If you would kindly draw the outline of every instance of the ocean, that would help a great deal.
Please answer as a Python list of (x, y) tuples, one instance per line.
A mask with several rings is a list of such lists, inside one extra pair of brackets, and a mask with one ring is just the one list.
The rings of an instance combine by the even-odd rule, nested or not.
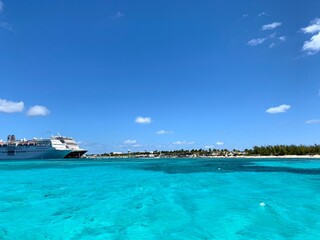
[(277, 159), (181, 159), (109, 159), (54, 161), (0, 161), (0, 239), (139, 239), (164, 239), (168, 240), (201, 239), (320, 239), (320, 160)]

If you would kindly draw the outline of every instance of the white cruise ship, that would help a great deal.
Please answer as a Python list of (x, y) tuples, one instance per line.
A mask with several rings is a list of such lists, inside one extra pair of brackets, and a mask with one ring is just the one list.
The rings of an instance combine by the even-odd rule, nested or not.
[(67, 149), (73, 150), (64, 158), (79, 158), (85, 154), (88, 150), (80, 148), (80, 147), (73, 138), (69, 137), (66, 137), (58, 135), (59, 136), (54, 136), (50, 138), (53, 140), (58, 140), (62, 142), (62, 143), (66, 145)]
[(0, 140), (0, 160), (9, 160), (32, 159), (56, 159), (65, 158), (75, 150), (70, 149), (67, 145), (58, 139), (53, 138), (43, 139), (39, 139), (35, 138), (31, 140), (25, 140), (27, 139), (20, 140), (16, 140), (15, 135), (9, 135), (6, 142)]

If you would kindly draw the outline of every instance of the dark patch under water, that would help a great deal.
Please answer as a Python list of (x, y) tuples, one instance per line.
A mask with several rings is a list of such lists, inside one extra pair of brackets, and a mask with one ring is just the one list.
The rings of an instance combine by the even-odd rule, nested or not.
[[(264, 166), (256, 165), (255, 162), (262, 161), (269, 161), (271, 160), (260, 159), (182, 159), (132, 159), (115, 159), (79, 160), (47, 161), (42, 160), (34, 161), (4, 161), (0, 162), (0, 170), (9, 171), (23, 170), (46, 169), (54, 168), (69, 169), (83, 167), (101, 167), (105, 166), (125, 168), (140, 170), (162, 172), (169, 174), (183, 174), (207, 172), (218, 172), (222, 173), (235, 172), (282, 172), (298, 174), (303, 174), (320, 175), (320, 168), (301, 168), (293, 166), (292, 167), (276, 166)], [(309, 160), (294, 159), (282, 160), (272, 160), (271, 161), (291, 163), (289, 162), (308, 162)]]
[[(247, 159), (223, 160), (213, 160), (209, 159), (204, 160), (200, 159), (202, 160), (189, 162), (184, 162), (184, 164), (174, 163), (160, 163), (162, 162), (154, 163), (146, 163), (142, 165), (137, 166), (136, 168), (151, 171), (161, 171), (170, 174), (186, 174), (190, 173), (213, 172), (219, 172), (223, 173), (232, 172), (282, 172), (300, 174), (307, 174), (316, 175), (320, 174), (320, 168), (298, 168), (294, 167), (272, 166), (260, 166), (255, 164), (253, 160)], [(296, 161), (294, 160), (287, 160), (290, 161)]]

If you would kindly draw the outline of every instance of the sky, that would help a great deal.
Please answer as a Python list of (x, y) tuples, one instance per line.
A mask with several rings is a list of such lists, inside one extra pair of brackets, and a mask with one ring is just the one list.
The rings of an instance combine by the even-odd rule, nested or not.
[(74, 137), (90, 153), (210, 148), (245, 149), (257, 145), (280, 144), (320, 144), (320, 2), (316, 0), (303, 1), (299, 0), (245, 0), (241, 1), (221, 0), (172, 0), (152, 1), (148, 0), (126, 1), (122, 0), (56, 1), (32, 0), (28, 1), (0, 0), (0, 139), (5, 139), (10, 134), (15, 134), (17, 138), (49, 137), (58, 134)]

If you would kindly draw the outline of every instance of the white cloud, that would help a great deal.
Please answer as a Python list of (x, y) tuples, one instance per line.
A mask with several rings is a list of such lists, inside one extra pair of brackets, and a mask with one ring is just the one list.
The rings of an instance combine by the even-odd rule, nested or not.
[(11, 31), (13, 30), (12, 26), (8, 23), (4, 22), (0, 22), (0, 28), (1, 28)]
[(266, 112), (272, 114), (279, 113), (283, 113), (290, 109), (292, 107), (289, 105), (284, 104), (276, 107), (272, 107), (266, 110)]
[(224, 145), (224, 142), (218, 141), (217, 140), (216, 145), (220, 146)]
[(318, 119), (314, 119), (306, 121), (306, 124), (320, 124), (320, 120)]
[(8, 113), (21, 112), (24, 110), (24, 103), (22, 102), (15, 102), (9, 101), (5, 99), (0, 99), (0, 112)]
[(274, 22), (269, 24), (263, 25), (261, 29), (264, 30), (271, 30), (281, 26), (283, 24), (279, 22)]
[(306, 27), (301, 29), (305, 34), (313, 34), (313, 35), (310, 39), (310, 40), (304, 42), (304, 44), (302, 48), (302, 50), (307, 52), (308, 54), (312, 55), (318, 53), (320, 50), (320, 18), (315, 18), (315, 19), (311, 21), (310, 25)]
[(117, 20), (124, 17), (125, 16), (123, 12), (117, 11), (119, 12), (117, 12), (111, 16), (112, 21), (113, 20)]
[(178, 141), (171, 143), (174, 145), (190, 145), (194, 144), (194, 142), (182, 141)]
[(320, 32), (320, 18), (315, 18), (315, 19), (311, 21), (310, 25), (306, 27), (301, 29), (304, 33), (307, 33), (312, 34)]
[(286, 41), (286, 37), (284, 36), (282, 36), (278, 38), (279, 40), (283, 42)]
[(269, 35), (268, 38), (275, 38), (276, 34), (277, 33), (273, 33)]
[(119, 11), (115, 14), (115, 18), (120, 18), (124, 17), (124, 13), (123, 13)]
[(27, 113), (28, 116), (45, 116), (49, 114), (51, 112), (44, 106), (37, 105), (30, 107)]
[(148, 124), (152, 122), (150, 121), (152, 121), (150, 117), (142, 117), (138, 116), (140, 117), (136, 117), (135, 122), (141, 124)]
[(172, 134), (173, 132), (174, 131), (160, 130), (156, 132), (156, 134), (161, 135), (168, 134)]
[(268, 16), (268, 14), (264, 12), (262, 12), (258, 14), (259, 17), (266, 16)]
[(203, 148), (205, 149), (214, 148), (216, 146), (212, 145), (207, 145)]
[(268, 36), (264, 38), (259, 38), (250, 40), (248, 43), (248, 45), (252, 46), (256, 46), (262, 44), (267, 40), (269, 39), (273, 41), (269, 44), (269, 48), (272, 48), (278, 45), (282, 42), (284, 42), (286, 41), (286, 37), (284, 36), (277, 37), (276, 35), (278, 34), (274, 33), (273, 33)]
[(0, 0), (0, 13), (3, 12), (4, 8), (4, 5), (2, 1)]
[(124, 141), (124, 144), (136, 144), (137, 142), (137, 140), (133, 140), (129, 139), (129, 140)]
[(273, 41), (269, 46), (269, 48), (273, 48), (278, 45), (286, 41), (286, 36), (281, 36), (277, 38), (276, 37), (276, 33), (272, 33), (274, 34), (269, 35), (269, 39), (273, 39), (274, 43)]
[(269, 48), (274, 48), (276, 45), (276, 43), (271, 43), (269, 46)]
[[(13, 30), (12, 26), (8, 23), (6, 22), (2, 22), (1, 20), (0, 24), (0, 28), (1, 28), (11, 31)], [(4, 4), (2, 0), (0, 0), (0, 15), (4, 10)]]
[(315, 54), (320, 51), (320, 32), (313, 36), (312, 36), (310, 40), (309, 41), (305, 41), (303, 46), (302, 50), (308, 52), (308, 54), (312, 55)]
[(253, 39), (248, 42), (248, 45), (252, 46), (256, 46), (261, 44), (267, 39), (265, 38), (259, 38), (257, 39)]

